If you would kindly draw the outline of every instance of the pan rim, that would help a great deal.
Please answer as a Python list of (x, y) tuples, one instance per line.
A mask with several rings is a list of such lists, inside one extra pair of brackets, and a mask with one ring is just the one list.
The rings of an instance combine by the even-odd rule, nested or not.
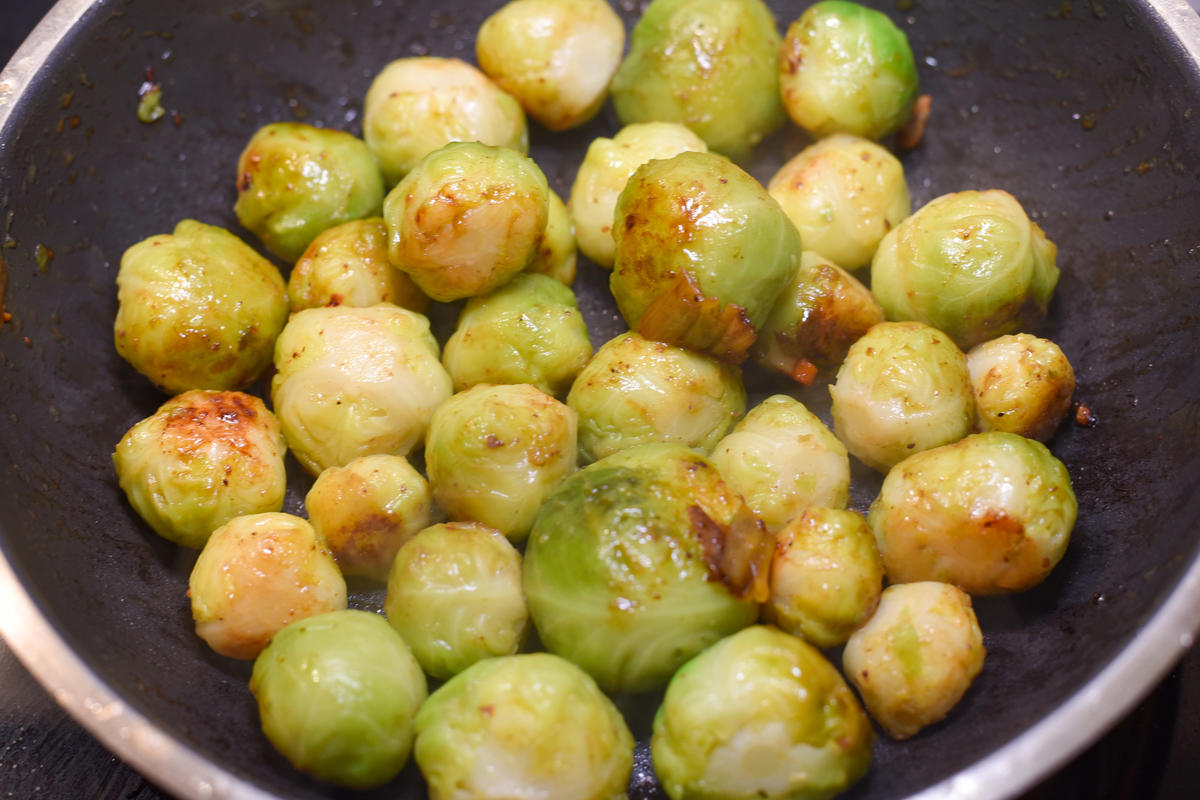
[[(1003, 800), (1023, 792), (1098, 739), (1151, 690), (1191, 646), (1200, 628), (1200, 549), (1192, 557), (1191, 565), (1142, 629), (1115, 656), (1067, 700), (1013, 740), (954, 775), (911, 796), (910, 800)], [(128, 704), (85, 663), (48, 620), (11, 565), (0, 541), (0, 635), (35, 679), (76, 720), (109, 749), (157, 785), (184, 798), (266, 800), (273, 795), (217, 764), (166, 732)], [(0, 153), (7, 147), (9, 118), (57, 47), (99, 0), (58, 0), (0, 73)], [(1187, 0), (1139, 0), (1195, 68), (1200, 72), (1200, 19)]]

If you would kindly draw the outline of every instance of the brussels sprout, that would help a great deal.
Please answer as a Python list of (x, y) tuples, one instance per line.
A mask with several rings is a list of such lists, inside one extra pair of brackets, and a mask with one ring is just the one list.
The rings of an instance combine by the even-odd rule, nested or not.
[(346, 608), (346, 583), (335, 562), (308, 522), (290, 514), (270, 512), (238, 517), (216, 529), (205, 544), (190, 573), (188, 591), (196, 633), (218, 654), (238, 659), (254, 659), (277, 632), (295, 620)]
[(1064, 555), (1076, 517), (1077, 505), (1066, 468), (1043, 444), (1011, 433), (991, 432), (971, 435), (956, 443), (913, 455), (889, 471), (868, 516), (891, 583), (931, 580), (950, 582), (973, 594), (991, 594), (1021, 591), (1040, 583)]
[(607, 98), (608, 86), (620, 63), (625, 41), (624, 24), (605, 0), (511, 0), (484, 21), (476, 36), (476, 52), (480, 68), (501, 88), (516, 98), (528, 114), (550, 130), (559, 131), (580, 126), (595, 116)]
[(527, 634), (529, 617), (522, 590), (521, 555), (500, 532), (476, 522), (440, 523), (422, 530), (401, 548), (390, 571), (384, 608), (390, 623), (410, 646), (425, 672), (436, 678), (446, 679), (483, 659), (517, 653)]
[(169, 400), (152, 415), (132, 426), (118, 443), (112, 456), (119, 483), (133, 508), (162, 537), (188, 547), (201, 548), (213, 530), (239, 515), (281, 510), (286, 489), (285, 446), (278, 422), (257, 397), (237, 392), (219, 392), (192, 390)]
[(755, 407), (713, 449), (711, 459), (730, 488), (742, 495), (748, 505), (763, 521), (769, 531), (777, 531), (812, 505), (845, 508), (849, 497), (850, 467), (846, 448), (823, 423), (800, 402), (786, 395), (773, 395)]
[(830, 389), (835, 432), (850, 452), (872, 468), (883, 473), (913, 453), (957, 441), (972, 431), (974, 420), (974, 405), (965, 356), (944, 333), (918, 322), (883, 322), (874, 326), (852, 346)]
[(451, 395), (451, 380), (439, 360), (438, 346), (423, 315), (387, 304), (366, 308), (328, 307), (303, 310), (293, 315), (279, 338), (276, 349), (276, 373), (272, 381), (272, 401), (292, 454), (314, 475), (331, 466), (343, 465), (360, 456), (379, 454), (406, 455), (422, 441), (434, 408)]
[(435, 691), (417, 714), (414, 757), (427, 782), (432, 800), (475, 798), (482, 800), (510, 800), (514, 798), (553, 798), (557, 800), (617, 800), (624, 797), (632, 769), (634, 740), (618, 710), (587, 675), (563, 659), (544, 652), (485, 660), (472, 666)]
[(871, 268), (872, 289), (889, 319), (919, 320), (945, 331), (963, 349), (1003, 334), (1031, 328), (1044, 317), (1060, 275), (1055, 263), (1057, 249), (1037, 224), (1030, 221), (1017, 199), (1002, 190), (960, 192), (941, 196), (929, 202), (885, 236), (876, 253)]
[(343, 305), (365, 307), (387, 302), (422, 313), (428, 305), (428, 299), (415, 285), (407, 275), (394, 267), (387, 261), (387, 230), (382, 218), (351, 221), (328, 229), (314, 239), (291, 271), (287, 285), (290, 307), (293, 312), (314, 307)]
[(884, 321), (883, 311), (871, 291), (843, 269), (816, 253), (805, 251), (793, 279), (776, 300), (766, 321), (760, 329), (751, 352), (755, 360), (765, 368), (787, 376), (807, 386), (814, 380), (818, 369), (836, 367), (843, 361), (851, 345), (877, 323)]
[(486, 293), (506, 283), (534, 259), (547, 224), (550, 191), (544, 174), (532, 160), (513, 150), (488, 146), (475, 142), (454, 142), (430, 154), (389, 193), (384, 205), (384, 216), (389, 231), (389, 260), (409, 275), (421, 290), (435, 300), (448, 301)]
[(450, 398), (435, 411), (427, 435), (425, 457), (434, 500), (454, 520), (475, 520), (495, 528), (514, 541), (524, 540), (543, 500), (575, 468), (577, 457), (577, 420), (575, 411), (529, 384), (499, 385), (479, 384)]
[(798, 638), (771, 627), (754, 625), (722, 640), (685, 664), (672, 679), (654, 721), (651, 749), (655, 770), (671, 800), (824, 800), (840, 793), (863, 776), (871, 762), (873, 732), (868, 718), (840, 674), (815, 648)]
[(363, 141), (345, 132), (319, 128), (301, 123), (288, 122), (268, 124), (254, 134), (240, 156), (237, 167), (237, 198), (234, 209), (239, 222), (258, 237), (269, 251), (290, 263), (294, 263), (317, 235), (326, 229), (345, 222), (379, 215), (385, 189), (378, 163)]
[(846, 269), (857, 270), (868, 265), (884, 235), (910, 214), (911, 202), (901, 163), (887, 150), (871, 141), (850, 135), (834, 135), (819, 141), (803, 150), (779, 169), (767, 185), (768, 191), (796, 226), (806, 249), (815, 251)]
[(1001, 337), (979, 344), (967, 353), (967, 362), (977, 409), (977, 429), (981, 431), (995, 430), (1018, 434), (1042, 441), (1049, 439), (1069, 409), (1075, 388), (1075, 375), (1069, 360), (1054, 342), (1027, 334), (1018, 334)]
[(570, 289), (545, 275), (522, 274), (488, 294), (468, 299), (460, 316), (456, 330), (447, 341), (442, 360), (459, 391), (481, 383), (530, 383), (549, 395), (560, 395), (570, 386), (593, 353), (586, 324)]
[(843, 644), (851, 633), (874, 613), (882, 589), (884, 569), (872, 532), (865, 519), (857, 512), (813, 506), (807, 509), (778, 533), (770, 580), (771, 596), (766, 610), (769, 618), (787, 632), (801, 636), (818, 647), (829, 648)]
[(334, 557), (344, 574), (386, 580), (396, 553), (406, 541), (430, 524), (433, 511), (432, 497), (426, 480), (403, 456), (380, 454), (354, 459), (343, 467), (329, 467), (319, 474), (305, 497), (305, 508), (313, 528)]
[(734, 363), (745, 358), (778, 295), (787, 285), (800, 263), (801, 245), (795, 226), (756, 180), (724, 158), (712, 153), (684, 152), (669, 159), (651, 161), (638, 168), (619, 196), (614, 224), (615, 262), (610, 285), (619, 310), (631, 327), (648, 338), (692, 348)]
[(702, 456), (682, 445), (654, 444), (633, 448), (601, 460), (568, 477), (545, 502), (527, 542), (524, 586), (533, 621), (546, 648), (582, 666), (606, 691), (642, 691), (662, 686), (682, 663), (722, 637), (756, 621), (759, 602), (764, 601), (773, 540), (739, 497), (722, 482), (715, 468)]
[(574, 228), (566, 206), (556, 192), (551, 190), (548, 194), (548, 208), (547, 223), (532, 261), (526, 268), (526, 272), (546, 275), (569, 287), (573, 284), (577, 270), (577, 257)]
[(942, 720), (959, 701), (983, 667), (985, 655), (981, 632), (968, 595), (954, 586), (934, 581), (891, 585), (882, 594), (878, 609), (869, 622), (850, 636), (843, 653), (843, 669), (858, 690), (867, 709), (888, 734), (897, 739), (907, 739), (926, 726)]
[(404, 640), (377, 614), (356, 610), (338, 610), (293, 622), (280, 631), (256, 659), (249, 686), (257, 702), (263, 732), (277, 750), (297, 768), (321, 780), (357, 789), (377, 788), (397, 775), (408, 759), (415, 733), (413, 719), (428, 693), (425, 677)]
[(611, 89), (616, 112), (623, 124), (657, 121), (677, 122), (686, 125), (705, 141), (709, 148), (739, 160), (747, 157), (756, 144), (784, 123), (785, 115), (780, 99), (776, 61), (781, 41), (774, 17), (762, 0), (652, 0), (632, 30), (629, 52), (615, 76)]
[(528, 134), (523, 109), (513, 97), (500, 89), (475, 67), (459, 59), (432, 57), (400, 58), (388, 64), (374, 79), (366, 94), (363, 113), (364, 140), (378, 159), (388, 186), (394, 186), (428, 154), (451, 142), (470, 141), (510, 148), (524, 153), (528, 151)]
[(578, 170), (569, 198), (569, 210), (575, 224), (575, 233), (579, 248), (586, 256), (601, 267), (611, 268), (614, 261), (613, 223), (618, 196), (637, 168), (651, 160), (669, 158), (685, 151), (706, 151), (704, 141), (682, 124), (665, 122), (633, 123), (623, 128), (611, 139), (601, 137), (592, 141)]
[(125, 250), (117, 277), (119, 305), (114, 324), (115, 347), (121, 356), (165, 393), (176, 394), (195, 388), (220, 390), (241, 388), (252, 382), (270, 362), (274, 341), (287, 319), (287, 302), (284, 280), (276, 268), (241, 240), (221, 228), (186, 219), (177, 224), (172, 234), (155, 235)]
[(809, 7), (786, 31), (779, 59), (779, 80), (784, 108), (795, 123), (817, 137), (843, 132), (870, 139), (879, 139), (899, 129), (909, 118), (919, 90), (914, 58), (905, 34), (881, 12), (844, 0), (824, 0)]
[(648, 340), (629, 331), (602, 345), (578, 376), (567, 397), (567, 404), (579, 415), (579, 455), (587, 463), (636, 445), (655, 442), (681, 443), (708, 453), (745, 413), (746, 395), (739, 369), (686, 349)]

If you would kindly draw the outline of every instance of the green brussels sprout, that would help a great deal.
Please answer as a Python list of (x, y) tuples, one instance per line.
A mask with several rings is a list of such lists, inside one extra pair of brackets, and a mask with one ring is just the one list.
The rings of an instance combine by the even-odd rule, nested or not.
[(529, 384), (491, 385), (482, 383), (451, 397), (435, 410), (426, 437), (425, 461), (434, 500), (453, 520), (473, 520), (495, 528), (514, 541), (524, 540), (544, 499), (575, 468), (577, 457), (577, 419), (574, 410)]
[(291, 271), (287, 285), (290, 309), (294, 312), (307, 308), (342, 305), (365, 307), (387, 302), (422, 313), (428, 305), (428, 299), (406, 274), (392, 266), (387, 259), (387, 230), (382, 218), (374, 217), (369, 219), (352, 221), (325, 230), (314, 239)]
[(583, 667), (606, 691), (644, 691), (662, 686), (683, 662), (724, 636), (756, 621), (759, 603), (767, 598), (766, 582), (773, 541), (740, 497), (725, 485), (712, 463), (683, 445), (651, 443), (604, 458), (568, 477), (545, 502), (527, 542), (524, 586), (534, 624), (545, 647)]
[(477, 142), (454, 142), (427, 155), (389, 194), (384, 204), (384, 216), (389, 231), (389, 261), (408, 274), (422, 291), (435, 300), (448, 301), (485, 293), (501, 286), (525, 268), (535, 257), (547, 224), (550, 191), (544, 174), (532, 160), (514, 150), (483, 145)]
[(389, 574), (384, 608), (389, 622), (409, 645), (424, 670), (437, 679), (447, 679), (480, 660), (517, 653), (528, 632), (529, 615), (522, 591), (521, 553), (498, 531), (476, 522), (438, 523), (419, 532), (399, 549)]
[(577, 270), (577, 257), (574, 227), (566, 206), (557, 193), (551, 190), (548, 195), (549, 201), (547, 223), (532, 261), (526, 268), (526, 272), (546, 275), (569, 287), (574, 283)]
[(233, 209), (240, 223), (256, 235), (267, 249), (290, 264), (297, 260), (316, 236), (326, 229), (345, 222), (379, 215), (384, 195), (383, 180), (377, 160), (363, 141), (347, 133), (294, 122), (282, 122), (265, 125), (254, 134), (240, 156), (237, 167), (237, 199)]
[(605, 0), (511, 0), (483, 21), (476, 38), (476, 54), (481, 69), (501, 88), (517, 99), (528, 114), (550, 130), (560, 131), (580, 126), (594, 117), (606, 100), (609, 84), (621, 61), (625, 40), (624, 24)]
[(884, 567), (871, 530), (863, 516), (857, 512), (812, 506), (778, 532), (770, 579), (771, 597), (765, 610), (769, 619), (785, 631), (802, 637), (816, 646), (824, 649), (842, 645), (853, 631), (868, 620), (876, 608), (883, 585)]
[(381, 453), (405, 456), (422, 441), (434, 409), (451, 395), (451, 380), (439, 360), (438, 346), (423, 315), (388, 304), (365, 308), (344, 306), (307, 309), (293, 315), (277, 341), (276, 372), (271, 385), (272, 402), (291, 452), (313, 476), (331, 466), (343, 465), (361, 456)]
[(946, 332), (963, 350), (997, 336), (1031, 328), (1045, 316), (1060, 274), (1055, 262), (1057, 249), (1037, 224), (1029, 220), (1019, 202), (1005, 191), (963, 191), (944, 195), (929, 202), (884, 237), (870, 266), (872, 287), (889, 320), (920, 320)]
[(358, 789), (379, 787), (397, 775), (408, 760), (414, 737), (414, 717), (427, 696), (426, 678), (405, 642), (378, 614), (357, 610), (338, 610), (293, 622), (276, 634), (254, 663), (249, 686), (258, 706), (262, 730), (273, 746), (298, 769), (327, 782)]
[(655, 717), (650, 746), (656, 773), (671, 800), (824, 800), (842, 792), (865, 774), (871, 762), (873, 732), (868, 718), (838, 671), (810, 644), (770, 626), (752, 626), (727, 637), (689, 661), (673, 677)]
[(1050, 438), (1068, 411), (1075, 388), (1075, 376), (1072, 366), (1064, 353), (1054, 342), (1028, 334), (1019, 334), (999, 337), (977, 345), (967, 353), (967, 361), (977, 412), (977, 431), (1004, 431), (1043, 441)]
[(119, 306), (113, 326), (116, 352), (163, 391), (175, 395), (194, 388), (220, 390), (241, 388), (252, 382), (270, 362), (275, 340), (287, 319), (287, 298), (283, 279), (277, 268), (239, 239), (221, 228), (185, 219), (176, 225), (173, 233), (153, 236), (125, 250), (117, 277)]
[(412, 57), (392, 61), (374, 79), (366, 94), (363, 113), (363, 129), (365, 142), (377, 157), (388, 186), (394, 186), (428, 154), (451, 142), (472, 141), (510, 148), (524, 153), (528, 151), (528, 135), (524, 112), (516, 99), (500, 89), (475, 67), (457, 58)]
[(455, 331), (447, 341), (443, 355), (443, 362), (458, 391), (483, 383), (530, 383), (549, 395), (560, 395), (567, 390), (593, 354), (586, 323), (577, 306), (575, 295), (569, 288), (545, 275), (527, 273), (518, 275), (505, 285), (485, 295), (470, 298), (464, 306)]
[(850, 271), (868, 266), (884, 235), (910, 214), (911, 202), (901, 162), (879, 144), (855, 136), (839, 134), (824, 138), (800, 152), (776, 172), (767, 185), (768, 191), (796, 226), (806, 249), (812, 250)]
[(305, 510), (315, 531), (336, 560), (343, 574), (362, 576), (382, 581), (386, 580), (396, 553), (404, 543), (432, 522), (433, 504), (428, 482), (402, 455), (377, 454), (354, 459), (344, 466), (331, 466), (319, 474), (305, 497)]
[(868, 623), (851, 635), (843, 652), (843, 670), (860, 694), (870, 714), (889, 735), (897, 739), (909, 738), (926, 726), (942, 720), (959, 701), (983, 667), (986, 653), (970, 596), (954, 586), (934, 581), (890, 585), (882, 594), (877, 611)]
[(800, 402), (786, 395), (773, 395), (752, 409), (713, 449), (711, 459), (730, 488), (742, 495), (748, 505), (762, 520), (769, 531), (777, 531), (812, 505), (845, 508), (849, 498), (850, 466), (846, 448), (826, 426)]
[(575, 411), (579, 420), (579, 453), (584, 462), (591, 462), (639, 444), (658, 442), (680, 443), (709, 453), (745, 412), (746, 394), (739, 369), (684, 348), (649, 340), (629, 331), (603, 344), (577, 377), (567, 397), (567, 405)]
[(276, 633), (295, 620), (346, 608), (347, 593), (345, 581), (335, 561), (306, 520), (286, 513), (268, 512), (237, 517), (213, 531), (196, 560), (189, 577), (188, 592), (196, 632), (215, 652), (234, 659), (254, 659)]
[(790, 283), (776, 300), (767, 319), (758, 332), (751, 354), (759, 365), (806, 385), (812, 384), (819, 368), (836, 368), (843, 361), (851, 346), (874, 325), (884, 320), (883, 310), (869, 289), (839, 266), (814, 252), (803, 251), (801, 262)]
[(794, 122), (817, 138), (843, 132), (875, 141), (897, 130), (908, 120), (918, 93), (918, 79), (914, 58), (905, 34), (883, 13), (845, 0), (825, 0), (812, 5), (787, 28), (779, 58), (779, 79), (783, 106)]
[(257, 397), (241, 393), (191, 390), (167, 401), (155, 413), (132, 426), (118, 443), (112, 456), (119, 483), (133, 508), (161, 537), (188, 547), (202, 548), (214, 529), (241, 515), (281, 510), (286, 489), (285, 444), (278, 422)]
[(736, 159), (743, 160), (762, 139), (782, 125), (785, 115), (780, 98), (776, 61), (781, 39), (772, 13), (761, 0), (652, 0), (632, 30), (629, 53), (621, 64), (611, 88), (615, 109), (622, 124), (659, 121), (683, 123), (700, 136), (709, 148)]
[(511, 800), (515, 798), (553, 798), (557, 800), (618, 800), (623, 797), (632, 771), (634, 740), (618, 710), (586, 674), (565, 660), (544, 652), (488, 659), (470, 667), (433, 692), (417, 715), (414, 757), (428, 785), (431, 800), (470, 798), (481, 800)]
[(1065, 554), (1078, 509), (1066, 467), (1041, 443), (1012, 433), (990, 432), (970, 435), (959, 442), (912, 455), (888, 472), (868, 516), (891, 583), (931, 580), (953, 583), (971, 594), (982, 595), (1022, 591), (1040, 583)]
[(609, 283), (619, 309), (630, 326), (647, 338), (696, 349), (735, 364), (743, 360), (781, 291), (786, 287), (800, 263), (801, 245), (795, 226), (760, 184), (725, 158), (712, 153), (684, 152), (669, 159), (651, 161), (638, 168), (619, 196), (614, 222), (615, 264)]
[(601, 267), (612, 268), (614, 260), (613, 222), (618, 196), (637, 168), (651, 160), (669, 158), (685, 151), (705, 151), (707, 147), (702, 139), (682, 124), (666, 122), (632, 123), (621, 129), (612, 139), (601, 137), (592, 141), (578, 170), (569, 198), (569, 210), (575, 225), (575, 234), (578, 245), (583, 254)]
[(875, 325), (851, 347), (830, 389), (834, 430), (850, 452), (874, 470), (885, 472), (911, 454), (957, 441), (971, 432), (974, 422), (974, 403), (965, 356), (943, 332), (918, 322), (885, 322)]

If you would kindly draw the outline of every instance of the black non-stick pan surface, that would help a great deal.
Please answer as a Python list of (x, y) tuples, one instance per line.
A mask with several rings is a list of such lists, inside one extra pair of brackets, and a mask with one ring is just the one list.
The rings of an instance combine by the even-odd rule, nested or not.
[[(247, 684), (249, 664), (217, 657), (193, 634), (185, 583), (195, 555), (159, 539), (132, 513), (116, 484), (110, 454), (123, 432), (166, 399), (116, 356), (112, 343), (116, 272), (123, 249), (188, 217), (225, 226), (253, 242), (233, 216), (235, 158), (256, 128), (289, 119), (360, 132), (362, 99), (373, 76), (392, 58), (429, 54), (473, 58), (474, 32), (499, 2), (412, 1), (115, 0), (96, 3), (65, 36), (15, 106), (0, 139), (0, 290), (10, 318), (0, 331), (0, 548), (30, 597), (60, 636), (131, 709), (238, 778), (285, 797), (350, 796), (296, 774), (261, 736)], [(1066, 557), (1043, 586), (1014, 597), (976, 600), (988, 654), (984, 671), (950, 719), (901, 744), (880, 738), (870, 774), (847, 797), (904, 798), (968, 768), (1054, 712), (1120, 654), (1175, 590), (1199, 550), (1200, 341), (1200, 80), (1195, 63), (1145, 2), (918, 1), (869, 3), (889, 13), (908, 33), (933, 110), (924, 141), (902, 157), (916, 208), (937, 195), (971, 187), (1012, 191), (1058, 246), (1062, 276), (1049, 317), (1036, 332), (1057, 340), (1077, 368), (1079, 398), (1096, 416), (1094, 428), (1066, 422), (1050, 444), (1072, 475), (1081, 515)], [(532, 154), (564, 197), (588, 142), (620, 127), (608, 108), (582, 130), (555, 135), (531, 125)], [(576, 287), (596, 343), (624, 329), (606, 292), (606, 273), (583, 261)], [(809, 140), (792, 126), (762, 145), (747, 167), (762, 181)], [(778, 382), (747, 365), (746, 378), (754, 396), (785, 390), (826, 414), (827, 382), (805, 389)], [(150, 76), (162, 85), (168, 117), (150, 126), (136, 119), (139, 86)], [(657, 697), (618, 698), (639, 738), (645, 739)], [(360, 797), (424, 797), (420, 779), (411, 765), (395, 784)], [(858, 466), (852, 505), (863, 511), (878, 487), (878, 476)], [(308, 481), (293, 463), (286, 511), (300, 512)], [(808, 4), (772, 2), (782, 29)], [(356, 591), (351, 604), (378, 609), (380, 590)], [(432, 315), (443, 337), (454, 322), (454, 307)], [(640, 770), (631, 796), (658, 796)], [(624, 1), (617, 6), (630, 25), (639, 8)]]

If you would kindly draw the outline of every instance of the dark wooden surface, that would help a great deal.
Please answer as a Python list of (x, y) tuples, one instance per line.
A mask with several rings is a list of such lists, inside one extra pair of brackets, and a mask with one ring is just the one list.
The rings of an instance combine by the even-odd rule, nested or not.
[[(1194, 651), (1127, 718), (1091, 748), (1025, 796), (1024, 800), (1178, 800), (1200, 796), (1200, 671), (1200, 651)], [(0, 800), (95, 798), (99, 800), (166, 800), (167, 796), (110, 753), (70, 717), (65, 714), (0, 640)], [(51, 4), (50, 0), (0, 0), (0, 63), (5, 62)]]

